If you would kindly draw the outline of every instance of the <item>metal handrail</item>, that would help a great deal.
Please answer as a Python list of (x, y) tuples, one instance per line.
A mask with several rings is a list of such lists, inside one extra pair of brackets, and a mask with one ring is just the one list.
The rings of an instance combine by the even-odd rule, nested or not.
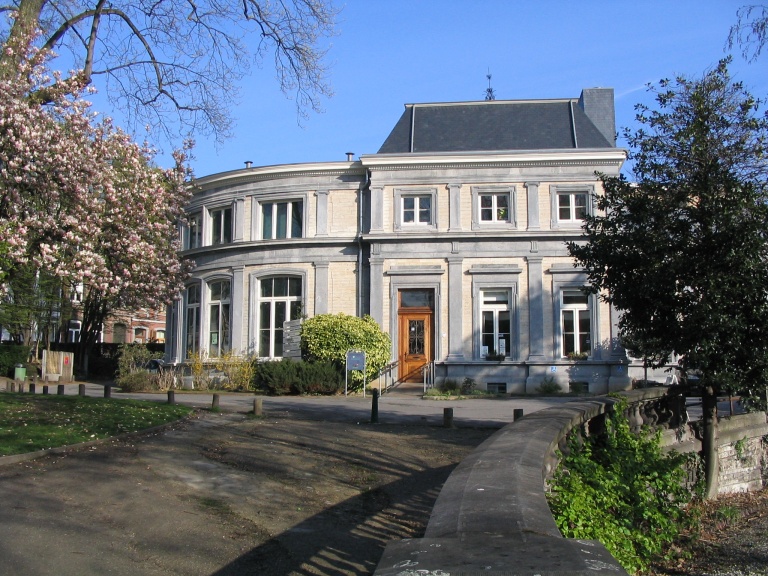
[[(379, 393), (380, 395), (392, 388), (397, 381), (398, 377), (399, 359), (388, 364), (379, 370), (377, 377), (379, 385)], [(384, 379), (384, 387), (382, 391), (382, 376)]]
[(425, 365), (422, 369), (422, 373), (424, 390), (424, 394), (426, 394), (428, 388), (434, 387), (435, 369), (435, 364), (433, 360)]

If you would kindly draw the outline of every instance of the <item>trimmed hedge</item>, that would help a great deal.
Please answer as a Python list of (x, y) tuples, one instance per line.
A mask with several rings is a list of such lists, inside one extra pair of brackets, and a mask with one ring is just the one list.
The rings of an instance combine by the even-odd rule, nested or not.
[(331, 395), (338, 394), (343, 388), (344, 382), (341, 374), (332, 362), (312, 362), (294, 361), (287, 358), (279, 361), (256, 362), (253, 384), (254, 388), (265, 392), (271, 395), (289, 395), (308, 394)]

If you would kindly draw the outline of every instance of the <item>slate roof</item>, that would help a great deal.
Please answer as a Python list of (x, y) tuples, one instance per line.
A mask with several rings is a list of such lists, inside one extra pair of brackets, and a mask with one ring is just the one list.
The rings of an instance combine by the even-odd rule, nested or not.
[(409, 104), (392, 131), (379, 150), (379, 154), (461, 152), (479, 151), (534, 150), (592, 148), (614, 148), (615, 144), (607, 139), (585, 112), (577, 98), (560, 100), (496, 101), (426, 104)]

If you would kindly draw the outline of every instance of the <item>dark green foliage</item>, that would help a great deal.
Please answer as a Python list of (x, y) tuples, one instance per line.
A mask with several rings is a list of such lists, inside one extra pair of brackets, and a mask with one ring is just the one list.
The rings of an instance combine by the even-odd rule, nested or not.
[(623, 344), (654, 367), (666, 363), (673, 352), (679, 356), (682, 371), (700, 371), (703, 383), (720, 392), (738, 391), (746, 401), (764, 402), (764, 383), (768, 377), (768, 248), (765, 232), (768, 227), (768, 119), (758, 111), (758, 102), (739, 84), (731, 81), (725, 60), (698, 80), (663, 81), (655, 89), (658, 111), (639, 105), (637, 118), (643, 129), (624, 132), (630, 146), (636, 181), (601, 176), (605, 194), (596, 196), (597, 214), (586, 217), (584, 228), (587, 243), (569, 243), (569, 252), (587, 272), (592, 289), (622, 313), (619, 326)]
[(331, 362), (298, 362), (285, 358), (280, 361), (274, 362), (257, 362), (254, 378), (254, 388), (272, 395), (299, 394), (322, 394), (331, 395), (339, 393), (343, 388), (344, 384), (342, 376), (337, 367)]
[(26, 367), (30, 351), (30, 347), (25, 345), (20, 345), (4, 344), (0, 346), (0, 374), (9, 377), (13, 377), (15, 365), (18, 363), (24, 364)]
[(685, 456), (675, 453), (663, 454), (660, 445), (660, 435), (647, 432), (633, 435), (622, 412), (627, 406), (623, 402), (618, 404), (607, 419), (605, 433), (585, 438), (574, 436), (570, 439), (568, 454), (564, 456), (550, 486), (549, 504), (559, 528), (566, 538), (598, 539), (630, 573), (647, 567), (650, 561), (665, 554), (669, 544), (679, 535), (686, 518), (686, 506), (693, 496), (685, 484)]

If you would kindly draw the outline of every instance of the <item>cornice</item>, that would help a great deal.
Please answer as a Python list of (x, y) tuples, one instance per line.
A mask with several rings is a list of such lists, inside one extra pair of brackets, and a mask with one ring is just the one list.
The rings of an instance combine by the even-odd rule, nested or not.
[(619, 148), (602, 148), (600, 149), (571, 149), (544, 151), (514, 151), (446, 153), (435, 154), (421, 153), (364, 155), (360, 157), (361, 164), (373, 172), (418, 169), (494, 168), (538, 168), (571, 166), (576, 167), (587, 166), (598, 167), (603, 166), (620, 167), (627, 158), (627, 150)]
[(247, 168), (214, 174), (195, 179), (189, 182), (188, 186), (201, 190), (239, 185), (270, 180), (276, 180), (291, 177), (336, 176), (348, 174), (364, 176), (366, 170), (358, 160), (353, 162), (328, 162), (289, 164)]

